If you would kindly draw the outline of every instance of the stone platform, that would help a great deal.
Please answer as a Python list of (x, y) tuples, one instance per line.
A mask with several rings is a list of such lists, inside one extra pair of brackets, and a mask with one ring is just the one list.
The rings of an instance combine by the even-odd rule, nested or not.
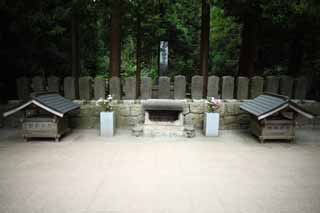
[(61, 143), (55, 143), (51, 140), (41, 140), (24, 143), (17, 130), (0, 129), (0, 213), (57, 213), (91, 213), (95, 212), (120, 213), (212, 213), (320, 213), (320, 140), (320, 132), (316, 130), (298, 130), (296, 143), (271, 143), (261, 144), (245, 131), (220, 131), (220, 136), (215, 138), (207, 138), (200, 135), (192, 139), (180, 137), (132, 137), (129, 130), (119, 130), (113, 138), (101, 138), (97, 130), (77, 130), (63, 138)]

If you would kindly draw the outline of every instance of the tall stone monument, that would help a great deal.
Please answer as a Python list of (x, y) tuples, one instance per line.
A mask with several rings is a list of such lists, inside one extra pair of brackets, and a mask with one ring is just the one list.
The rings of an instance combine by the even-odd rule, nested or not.
[(159, 76), (167, 76), (168, 74), (168, 41), (160, 41), (160, 54), (159, 59), (160, 57), (159, 66)]

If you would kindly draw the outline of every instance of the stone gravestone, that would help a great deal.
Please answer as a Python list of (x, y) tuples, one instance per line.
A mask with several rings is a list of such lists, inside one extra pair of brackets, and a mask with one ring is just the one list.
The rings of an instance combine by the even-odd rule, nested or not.
[(34, 92), (40, 92), (45, 91), (46, 87), (45, 89), (45, 79), (43, 77), (39, 76), (34, 76), (36, 77), (32, 78), (32, 88)]
[(25, 77), (21, 77), (16, 80), (17, 87), (17, 91), (19, 100), (28, 100), (30, 96), (30, 82), (29, 78)]
[(56, 76), (52, 76), (48, 77), (48, 91), (53, 92), (61, 93), (60, 92), (60, 78)]
[(234, 99), (234, 77), (230, 76), (223, 76), (222, 79), (222, 99)]
[(263, 94), (263, 87), (264, 81), (263, 77), (259, 76), (255, 76), (251, 78), (250, 83), (250, 99), (252, 99), (262, 94)]
[(141, 80), (140, 90), (141, 98), (142, 99), (151, 99), (152, 95), (152, 81), (151, 77), (143, 77)]
[(76, 94), (75, 87), (76, 81), (74, 77), (69, 76), (64, 78), (64, 97), (69, 99), (74, 100), (76, 98)]
[(164, 76), (168, 75), (168, 52), (169, 54), (168, 47), (168, 41), (160, 41), (160, 56), (159, 54), (160, 59), (159, 64), (160, 72), (160, 76)]
[(306, 99), (307, 87), (307, 79), (304, 77), (300, 77), (296, 79), (295, 78), (294, 85), (294, 99), (297, 99), (302, 100)]
[(84, 76), (79, 78), (79, 98), (82, 100), (91, 100), (92, 96), (92, 78), (88, 76)]
[(185, 76), (179, 75), (174, 77), (174, 99), (185, 99), (186, 97), (186, 80)]
[(280, 94), (283, 95), (288, 96), (290, 99), (292, 96), (293, 85), (294, 81), (293, 78), (289, 76), (281, 76), (280, 81)]
[(109, 82), (109, 92), (112, 97), (116, 100), (120, 100), (121, 98), (121, 85), (120, 78), (115, 76), (113, 78), (112, 76)]
[(249, 79), (247, 77), (243, 77), (241, 76), (237, 78), (237, 99), (241, 100), (248, 99), (248, 93), (249, 83)]
[(220, 78), (217, 76), (216, 76), (212, 75), (214, 76), (209, 76), (208, 78), (207, 95), (207, 96), (211, 98), (212, 97), (219, 98), (219, 84)]
[(100, 77), (96, 77), (94, 80), (94, 96), (95, 100), (97, 100), (101, 98), (105, 99), (106, 97), (106, 80), (104, 78)]
[(279, 90), (279, 78), (276, 76), (267, 76), (265, 79), (265, 90), (263, 91), (267, 92), (274, 93), (278, 94)]
[(203, 97), (203, 77), (198, 75), (196, 75), (192, 77), (191, 88), (191, 93), (192, 99), (202, 99)]
[(135, 100), (137, 95), (136, 92), (136, 78), (134, 77), (129, 77), (125, 79), (123, 88), (124, 94), (124, 99), (129, 100)]
[(170, 99), (170, 78), (165, 76), (161, 76), (160, 78), (159, 76), (159, 85), (158, 98), (161, 99)]

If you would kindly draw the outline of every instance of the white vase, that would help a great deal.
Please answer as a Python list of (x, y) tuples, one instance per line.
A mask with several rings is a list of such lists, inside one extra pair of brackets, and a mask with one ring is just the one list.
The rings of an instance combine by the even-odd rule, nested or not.
[(115, 123), (114, 112), (100, 112), (100, 136), (109, 137), (114, 136), (115, 130)]
[(204, 135), (210, 137), (214, 136), (218, 136), (219, 134), (219, 113), (210, 112), (206, 112), (204, 116)]

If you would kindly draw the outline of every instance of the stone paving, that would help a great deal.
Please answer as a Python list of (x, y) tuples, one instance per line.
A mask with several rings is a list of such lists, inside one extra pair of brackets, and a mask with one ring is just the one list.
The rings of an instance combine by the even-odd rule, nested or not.
[(94, 212), (105, 213), (185, 213), (320, 213), (320, 130), (298, 130), (296, 144), (280, 143), (273, 143), (260, 144), (246, 132), (238, 131), (222, 131), (219, 138), (207, 138), (200, 136), (191, 139), (179, 138), (164, 138), (132, 137), (128, 131), (124, 131), (112, 138), (100, 138), (96, 130), (77, 130), (62, 139), (61, 143), (55, 143), (51, 140), (23, 142), (17, 130), (0, 130), (0, 213), (19, 212), (88, 213)]

